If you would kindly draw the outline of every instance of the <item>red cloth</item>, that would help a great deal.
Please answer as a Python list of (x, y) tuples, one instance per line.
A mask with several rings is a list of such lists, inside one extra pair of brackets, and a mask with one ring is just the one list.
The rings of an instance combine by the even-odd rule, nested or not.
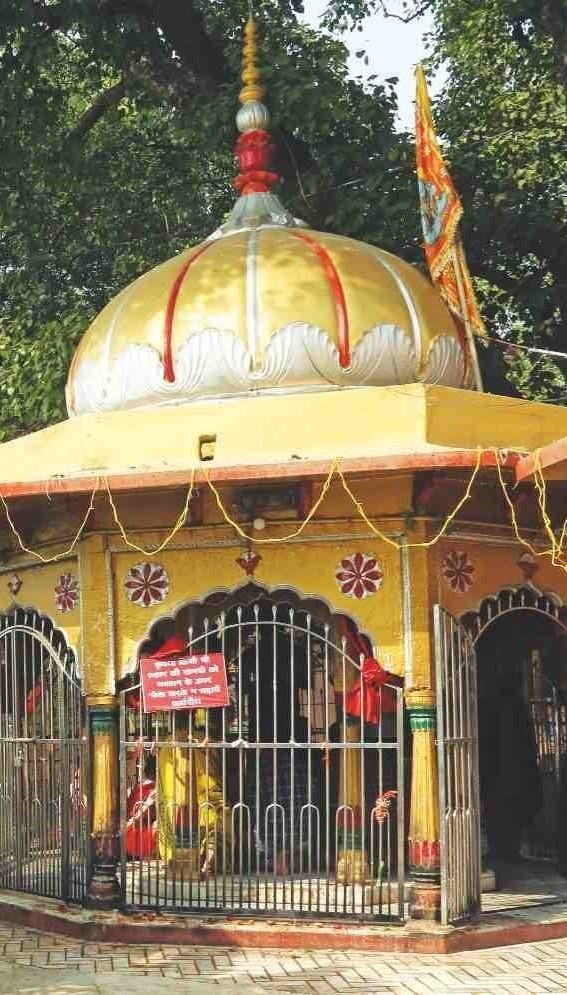
[(363, 660), (361, 667), (360, 677), (352, 689), (345, 696), (344, 710), (347, 714), (359, 717), (364, 717), (365, 721), (374, 725), (379, 725), (382, 710), (390, 712), (395, 710), (395, 701), (389, 701), (395, 698), (394, 694), (387, 695), (387, 690), (382, 694), (381, 687), (388, 682), (390, 676), (388, 672), (383, 669), (375, 658), (368, 657)]
[(381, 667), (380, 663), (372, 655), (372, 649), (369, 639), (358, 631), (353, 621), (346, 616), (339, 616), (339, 629), (346, 642), (347, 653), (354, 659), (362, 657), (360, 678), (352, 689), (345, 696), (344, 709), (346, 714), (358, 717), (363, 716), (366, 721), (374, 725), (379, 725), (381, 715), (395, 713), (397, 708), (397, 694), (393, 688), (403, 686), (403, 680)]
[(157, 829), (156, 790), (154, 781), (146, 778), (142, 783), (137, 783), (129, 795), (127, 805), (126, 846), (126, 853), (128, 857), (143, 858), (156, 856)]
[(26, 714), (31, 715), (35, 710), (42, 696), (43, 690), (43, 682), (39, 681), (29, 692), (26, 699)]
[(187, 645), (185, 639), (175, 634), (174, 636), (168, 637), (159, 648), (158, 650), (151, 654), (151, 658), (159, 660), (163, 659), (183, 653), (186, 649)]

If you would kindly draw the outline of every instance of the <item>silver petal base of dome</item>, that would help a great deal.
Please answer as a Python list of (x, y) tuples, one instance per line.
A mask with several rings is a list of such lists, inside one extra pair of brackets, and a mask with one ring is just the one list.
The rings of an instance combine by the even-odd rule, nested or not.
[(293, 217), (287, 210), (276, 195), (270, 192), (259, 192), (246, 194), (238, 198), (226, 222), (222, 225), (211, 235), (209, 239), (216, 239), (239, 231), (256, 229), (264, 227), (280, 227), (287, 228), (306, 227), (302, 221)]
[(116, 357), (109, 369), (106, 358), (95, 361), (86, 359), (75, 369), (68, 390), (69, 415), (172, 403), (181, 403), (258, 394), (317, 391), (358, 386), (390, 386), (420, 381), (462, 388), (465, 377), (465, 364), (462, 348), (452, 335), (440, 334), (434, 341), (424, 368), (420, 371), (410, 337), (394, 324), (381, 324), (367, 331), (352, 351), (351, 365), (346, 369), (340, 366), (338, 350), (326, 331), (312, 324), (295, 322), (281, 328), (270, 340), (261, 365), (255, 366), (251, 355), (241, 339), (231, 332), (210, 328), (188, 336), (174, 356), (175, 382), (164, 380), (162, 360), (157, 350), (146, 344), (130, 344)]

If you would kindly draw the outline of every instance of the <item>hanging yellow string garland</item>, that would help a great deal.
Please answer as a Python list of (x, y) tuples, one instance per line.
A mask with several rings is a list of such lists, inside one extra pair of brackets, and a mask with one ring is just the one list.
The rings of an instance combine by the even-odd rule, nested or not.
[(332, 479), (336, 472), (340, 472), (339, 467), (340, 460), (335, 459), (332, 464), (319, 496), (312, 506), (306, 518), (297, 529), (285, 536), (271, 537), (265, 537), (249, 536), (241, 526), (229, 515), (223, 503), (219, 492), (211, 480), (208, 471), (204, 470), (205, 479), (215, 498), (218, 507), (227, 523), (232, 526), (240, 537), (249, 542), (267, 544), (286, 542), (297, 537), (301, 534), (312, 519), (321, 505), (329, 489)]
[(347, 483), (343, 473), (339, 466), (338, 471), (344, 490), (352, 501), (359, 515), (371, 530), (385, 543), (399, 550), (403, 547), (404, 549), (413, 548), (428, 548), (434, 545), (441, 539), (460, 510), (470, 498), (473, 485), (482, 463), (483, 450), (478, 447), (476, 463), (463, 496), (447, 517), (436, 535), (427, 541), (412, 543), (400, 542), (388, 536), (375, 526), (368, 517), (361, 503), (356, 497)]
[[(481, 468), (483, 455), (487, 452), (493, 453), (499, 483), (510, 513), (510, 519), (516, 540), (536, 557), (550, 557), (552, 564), (567, 572), (567, 563), (563, 561), (564, 547), (567, 537), (567, 517), (564, 521), (559, 539), (553, 529), (547, 508), (547, 487), (542, 468), (539, 450), (534, 452), (534, 486), (542, 518), (544, 530), (551, 544), (549, 548), (538, 550), (520, 532), (514, 505), (503, 477), (500, 451), (496, 449), (483, 450), (479, 446), (474, 467), (463, 495), (434, 536), (427, 540), (418, 542), (401, 542), (386, 534), (373, 523), (347, 481), (338, 458), (333, 461), (319, 495), (302, 523), (291, 532), (283, 536), (265, 537), (248, 534), (242, 526), (231, 517), (223, 502), (219, 491), (211, 479), (207, 468), (202, 472), (224, 519), (243, 540), (256, 544), (276, 544), (285, 542), (299, 537), (313, 519), (325, 499), (335, 474), (339, 477), (343, 489), (353, 504), (359, 516), (376, 536), (386, 544), (398, 550), (402, 548), (430, 548), (440, 541), (462, 508), (470, 498), (475, 481)], [(108, 478), (104, 477), (105, 488), (115, 523), (126, 546), (144, 555), (151, 556), (162, 552), (185, 525), (193, 496), (196, 469), (192, 468), (189, 486), (183, 508), (173, 527), (163, 541), (156, 548), (149, 549), (130, 540), (120, 517), (110, 486)], [(92, 492), (88, 508), (73, 541), (64, 551), (48, 556), (27, 547), (16, 527), (4, 496), (0, 492), (0, 497), (8, 523), (22, 551), (47, 564), (66, 558), (73, 552), (85, 528), (100, 486), (100, 476)]]
[[(503, 479), (499, 454), (497, 450), (493, 450), (495, 457), (497, 473), (503, 495), (510, 511), (510, 517), (515, 536), (519, 544), (528, 549), (534, 557), (549, 557), (553, 565), (567, 572), (567, 564), (560, 561), (560, 557), (567, 528), (567, 518), (563, 524), (560, 541), (558, 544), (547, 511), (546, 503), (547, 499), (546, 484), (541, 467), (539, 449), (534, 454), (535, 468), (534, 483), (545, 531), (551, 539), (551, 547), (540, 550), (536, 549), (530, 542), (521, 535), (513, 502), (509, 496), (508, 489)], [(535, 483), (538, 470), (541, 474), (541, 478)]]
[(96, 484), (92, 492), (88, 508), (77, 532), (73, 540), (68, 548), (56, 554), (49, 556), (45, 556), (40, 552), (34, 550), (25, 545), (14, 523), (7, 503), (3, 495), (0, 492), (0, 500), (4, 508), (7, 520), (14, 535), (22, 551), (32, 556), (40, 561), (44, 564), (50, 564), (66, 558), (72, 553), (80, 538), (90, 515), (94, 508), (94, 500), (100, 484), (100, 478), (97, 478)]
[(190, 506), (191, 499), (193, 495), (194, 489), (195, 469), (192, 467), (190, 481), (185, 502), (182, 510), (177, 519), (175, 524), (167, 536), (160, 545), (153, 549), (147, 549), (131, 541), (128, 537), (126, 531), (119, 518), (118, 512), (110, 487), (107, 477), (105, 475), (104, 481), (107, 494), (113, 514), (114, 520), (119, 530), (124, 543), (130, 548), (144, 555), (150, 556), (158, 554), (165, 549), (184, 525), (186, 521)]

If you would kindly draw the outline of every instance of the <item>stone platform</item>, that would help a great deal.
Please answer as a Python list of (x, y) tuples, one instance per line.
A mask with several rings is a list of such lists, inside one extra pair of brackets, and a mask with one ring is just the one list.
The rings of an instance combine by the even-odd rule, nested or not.
[(567, 901), (497, 912), (485, 912), (468, 925), (444, 927), (431, 923), (410, 922), (400, 925), (392, 925), (299, 919), (295, 922), (266, 918), (258, 919), (168, 915), (164, 913), (146, 913), (94, 912), (68, 906), (53, 900), (0, 892), (0, 920), (86, 942), (155, 946), (172, 945), (293, 950), (299, 946), (305, 950), (343, 950), (432, 954), (444, 954), (567, 937)]
[(398, 885), (395, 879), (361, 884), (341, 883), (335, 875), (284, 876), (267, 873), (256, 876), (221, 874), (189, 879), (168, 874), (165, 865), (161, 866), (156, 862), (141, 867), (133, 861), (128, 864), (125, 879), (125, 904), (133, 910), (147, 908), (163, 911), (197, 909), (205, 914), (226, 911), (239, 915), (271, 914), (276, 915), (316, 915), (341, 917), (346, 915), (377, 917), (392, 920), (403, 918), (404, 909), (398, 906)]
[(355, 916), (351, 919), (316, 919), (297, 914), (295, 920), (241, 915), (195, 914), (176, 915), (169, 912), (96, 912), (57, 901), (10, 891), (0, 891), (0, 920), (92, 943), (201, 946), (241, 948), (325, 950), (347, 950), (444, 954), (567, 937), (567, 880), (556, 874), (549, 865), (527, 862), (509, 871), (515, 875), (499, 890), (483, 895), (483, 910), (476, 920), (465, 925), (444, 927), (436, 923), (408, 921), (404, 923), (357, 922)]

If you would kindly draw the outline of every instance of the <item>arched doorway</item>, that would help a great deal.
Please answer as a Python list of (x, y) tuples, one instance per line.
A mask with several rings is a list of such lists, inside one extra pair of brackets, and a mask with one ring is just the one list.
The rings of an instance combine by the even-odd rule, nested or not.
[(87, 875), (86, 742), (80, 680), (73, 651), (50, 619), (31, 609), (17, 609), (0, 617), (0, 881), (1, 887), (79, 902), (86, 896)]
[(404, 913), (396, 901), (403, 875), (403, 704), (401, 687), (388, 683), (372, 693), (362, 675), (364, 661), (373, 658), (370, 641), (347, 616), (335, 614), (325, 602), (282, 588), (271, 591), (252, 583), (235, 591), (219, 591), (180, 608), (175, 616), (156, 621), (140, 650), (141, 656), (159, 660), (166, 646), (181, 645), (184, 656), (220, 653), (228, 676), (229, 706), (145, 713), (138, 678), (122, 690), (122, 891), (127, 907), (174, 908), (187, 911), (222, 910), (224, 914), (345, 915), (398, 918)]
[(565, 784), (567, 673), (567, 634), (564, 609), (556, 598), (528, 587), (507, 589), (484, 601), (477, 613), (470, 613), (461, 620), (474, 638), (477, 663), (479, 737), (479, 780), (481, 811), (483, 866), (495, 872), (497, 886), (512, 897), (524, 894), (527, 903), (532, 901), (531, 892), (551, 898), (567, 890), (567, 885), (553, 871), (558, 864), (565, 866)]

